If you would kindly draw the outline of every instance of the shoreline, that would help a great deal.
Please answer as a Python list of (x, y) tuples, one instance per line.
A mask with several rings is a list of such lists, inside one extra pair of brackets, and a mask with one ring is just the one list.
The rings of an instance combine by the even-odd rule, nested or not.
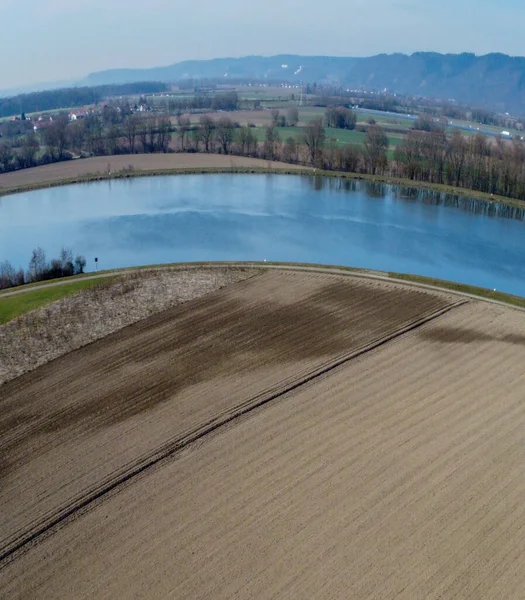
[[(506, 205), (511, 207), (525, 209), (525, 201), (500, 196), (496, 196), (483, 192), (441, 184), (430, 183), (388, 176), (335, 171), (329, 171), (280, 162), (273, 164), (265, 159), (253, 159), (235, 155), (189, 154), (176, 153), (165, 155), (160, 154), (138, 155), (119, 155), (108, 157), (95, 157), (91, 159), (77, 159), (8, 173), (3, 175), (22, 174), (26, 171), (32, 172), (52, 166), (63, 169), (79, 163), (87, 165), (88, 161), (105, 162), (109, 165), (118, 158), (118, 162), (138, 160), (145, 156), (150, 157), (159, 157), (158, 163), (167, 156), (176, 158), (182, 157), (196, 163), (190, 166), (172, 166), (168, 168), (124, 168), (111, 172), (86, 172), (69, 177), (59, 176), (47, 180), (35, 181), (12, 186), (2, 186), (2, 175), (0, 177), (0, 197), (49, 188), (93, 182), (146, 177), (181, 175), (230, 174), (261, 174), (300, 175), (370, 182), (403, 187), (419, 190), (425, 190)], [(232, 163), (212, 166), (206, 163), (211, 162)], [(246, 164), (232, 164), (239, 161)], [(153, 158), (149, 162), (158, 162)], [(196, 156), (200, 160), (193, 160)]]
[(444, 291), (478, 300), (502, 305), (520, 310), (525, 310), (525, 297), (515, 295), (476, 286), (412, 274), (380, 271), (355, 267), (301, 263), (242, 261), (207, 261), (203, 262), (173, 263), (147, 265), (100, 271), (96, 273), (87, 273), (62, 279), (43, 281), (0, 291), (0, 300), (22, 294), (49, 287), (64, 285), (77, 281), (102, 279), (130, 273), (151, 270), (182, 270), (215, 268), (220, 269), (236, 269), (240, 268), (267, 269), (302, 270), (324, 272), (335, 272), (352, 276), (400, 283), (405, 285)]

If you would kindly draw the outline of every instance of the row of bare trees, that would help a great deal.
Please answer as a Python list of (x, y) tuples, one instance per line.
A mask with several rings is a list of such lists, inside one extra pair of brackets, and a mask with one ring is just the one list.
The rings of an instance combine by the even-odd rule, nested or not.
[(411, 131), (405, 137), (401, 145), (396, 148), (393, 165), (397, 175), (408, 179), (455, 186), (525, 200), (525, 145), (519, 140), (509, 141), (498, 138), (491, 140), (480, 134), (467, 138), (456, 132), (449, 136), (440, 131), (429, 132)]
[[(56, 161), (75, 155), (108, 155), (128, 153), (172, 152), (197, 152), (245, 155), (308, 165), (315, 168), (394, 176), (410, 180), (449, 185), (525, 200), (525, 145), (519, 140), (490, 139), (481, 134), (466, 138), (458, 132), (448, 136), (442, 126), (425, 127), (426, 121), (408, 133), (394, 151), (389, 151), (390, 142), (385, 131), (376, 124), (367, 127), (363, 145), (342, 145), (331, 135), (331, 128), (351, 128), (355, 125), (352, 111), (329, 107), (323, 119), (314, 119), (285, 139), (281, 139), (281, 115), (276, 111), (269, 126), (263, 129), (239, 125), (226, 115), (216, 119), (204, 113), (196, 123), (180, 112), (174, 124), (166, 114), (146, 113), (125, 114), (121, 109), (118, 119), (108, 113), (90, 114), (84, 119), (70, 123), (66, 115), (60, 115), (38, 136), (32, 133), (26, 135), (17, 150), (0, 143), (0, 172)], [(297, 123), (297, 115), (289, 113), (284, 117), (288, 124)]]
[(296, 162), (330, 170), (348, 171), (376, 175), (387, 175), (417, 181), (440, 184), (525, 200), (525, 144), (520, 140), (507, 141), (500, 138), (488, 138), (481, 134), (466, 138), (457, 131), (449, 136), (442, 130), (427, 131), (419, 130), (410, 131), (392, 153), (388, 152), (390, 143), (386, 132), (378, 125), (368, 127), (362, 145), (341, 145), (332, 137), (327, 137), (324, 125), (320, 119), (311, 121), (303, 130), (298, 138), (289, 138), (282, 142), (278, 136), (278, 130), (267, 128), (264, 144), (258, 154), (265, 158), (287, 162)]
[(38, 247), (33, 250), (27, 271), (21, 268), (16, 270), (9, 261), (0, 262), (0, 289), (4, 289), (34, 282), (53, 279), (70, 276), (83, 273), (86, 265), (86, 260), (83, 256), (78, 255), (73, 259), (73, 253), (71, 249), (63, 247), (58, 258), (47, 261), (45, 252), (42, 248)]

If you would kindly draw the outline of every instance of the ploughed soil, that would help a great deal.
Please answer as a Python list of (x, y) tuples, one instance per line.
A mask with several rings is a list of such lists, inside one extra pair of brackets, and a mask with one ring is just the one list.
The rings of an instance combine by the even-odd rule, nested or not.
[(521, 311), (390, 283), (324, 274), (274, 271), (261, 274), (141, 321), (0, 387), (0, 530), (2, 591), (8, 598), (277, 598), (519, 598), (525, 586), (525, 433), (525, 328)]
[[(100, 278), (100, 284), (66, 297), (0, 325), (0, 385), (48, 362), (146, 317), (187, 301), (195, 299), (240, 280), (250, 277), (257, 273), (257, 269), (235, 268), (194, 268), (186, 269), (178, 267), (173, 269), (140, 270), (113, 278)], [(37, 288), (43, 290), (46, 284)]]
[(133, 171), (149, 171), (153, 173), (166, 170), (183, 170), (217, 168), (267, 168), (270, 164), (273, 169), (282, 169), (289, 172), (301, 167), (294, 165), (269, 161), (262, 159), (227, 155), (196, 153), (170, 153), (168, 154), (139, 154), (96, 157), (84, 159), (78, 159), (31, 168), (8, 173), (0, 174), (0, 192), (8, 192), (11, 188), (15, 189), (22, 186), (52, 184), (65, 180), (75, 179), (98, 174), (106, 176), (108, 172), (115, 173), (128, 169), (131, 176)]
[(351, 354), (449, 305), (447, 297), (398, 286), (337, 276), (276, 271), (256, 276), (150, 317), (47, 364), (0, 387), (0, 465), (1, 489), (0, 552), (13, 546), (111, 482), (121, 478), (215, 421), (227, 419), (238, 410), (279, 394)]

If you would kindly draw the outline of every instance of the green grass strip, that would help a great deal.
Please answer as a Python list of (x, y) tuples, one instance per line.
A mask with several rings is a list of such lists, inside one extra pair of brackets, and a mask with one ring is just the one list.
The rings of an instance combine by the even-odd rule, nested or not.
[(396, 279), (413, 282), (464, 293), (483, 298), (494, 300), (525, 309), (525, 298), (485, 288), (438, 279), (415, 275), (390, 272), (389, 277)]
[(5, 323), (15, 318), (72, 294), (82, 290), (100, 285), (105, 285), (115, 278), (107, 278), (101, 281), (97, 279), (89, 280), (80, 280), (65, 284), (42, 289), (35, 288), (23, 293), (5, 297), (0, 297), (0, 324)]

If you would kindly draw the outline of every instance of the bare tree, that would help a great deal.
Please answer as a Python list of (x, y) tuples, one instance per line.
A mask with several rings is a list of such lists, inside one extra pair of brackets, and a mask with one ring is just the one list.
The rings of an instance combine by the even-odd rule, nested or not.
[(66, 148), (68, 140), (67, 129), (69, 121), (67, 114), (63, 113), (57, 116), (51, 125), (47, 127), (44, 133), (44, 140), (50, 155), (56, 160), (60, 159), (63, 155)]
[(444, 132), (445, 128), (444, 124), (440, 121), (436, 119), (430, 114), (421, 114), (415, 122), (414, 121), (413, 129), (428, 132)]
[(102, 117), (106, 125), (110, 124), (115, 125), (119, 123), (121, 119), (120, 114), (114, 106), (109, 105), (105, 105), (102, 111)]
[(251, 154), (256, 143), (256, 139), (254, 135), (249, 126), (238, 128), (236, 136), (236, 142), (239, 153), (243, 155), (249, 155)]
[(327, 127), (330, 127), (350, 130), (355, 128), (357, 119), (355, 113), (350, 109), (343, 107), (329, 107), (325, 112), (325, 118)]
[(248, 131), (246, 135), (246, 154), (250, 156), (252, 155), (257, 154), (257, 139), (255, 135), (250, 127), (247, 127)]
[(137, 135), (140, 149), (142, 153), (147, 153), (149, 149), (148, 144), (148, 125), (146, 117), (140, 117), (137, 124)]
[(293, 137), (288, 137), (283, 145), (282, 154), (282, 160), (286, 162), (293, 163), (297, 162), (298, 158), (298, 147), (296, 141)]
[(118, 124), (111, 123), (107, 129), (105, 139), (106, 137), (106, 154), (112, 155), (116, 153), (119, 146), (119, 141), (121, 133)]
[(177, 129), (177, 133), (180, 140), (181, 150), (184, 152), (186, 148), (186, 141), (190, 131), (191, 127), (191, 123), (190, 118), (186, 116), (181, 115), (177, 117), (178, 126)]
[(296, 126), (299, 120), (299, 113), (297, 108), (296, 107), (292, 107), (288, 109), (287, 114), (287, 119), (289, 126), (293, 127)]
[(66, 247), (62, 247), (60, 254), (61, 276), (69, 276), (73, 275), (75, 271), (74, 266), (73, 258), (73, 254), (72, 250)]
[(358, 171), (361, 158), (361, 152), (358, 147), (349, 144), (339, 148), (336, 155), (337, 167), (340, 170), (350, 172), (356, 172)]
[(155, 152), (157, 145), (157, 119), (155, 115), (148, 115), (146, 120), (147, 140), (147, 145), (150, 152)]
[(303, 136), (303, 141), (307, 148), (308, 149), (310, 161), (312, 166), (315, 166), (320, 158), (325, 138), (325, 132), (322, 119), (318, 118), (313, 120), (304, 128)]
[(6, 142), (0, 144), (0, 172), (8, 172), (14, 168), (14, 161), (15, 155), (12, 149)]
[(157, 123), (157, 144), (160, 151), (165, 153), (168, 152), (170, 142), (172, 138), (171, 133), (172, 127), (171, 122), (167, 114), (163, 114), (158, 118)]
[(95, 154), (103, 154), (103, 127), (99, 115), (92, 113), (84, 119), (85, 137), (88, 152)]
[(136, 140), (138, 132), (139, 119), (136, 115), (132, 114), (126, 118), (124, 124), (124, 132), (128, 145), (129, 153), (134, 155), (135, 151)]
[(202, 115), (199, 120), (199, 127), (201, 135), (201, 140), (204, 142), (205, 152), (209, 152), (212, 144), (215, 131), (215, 122), (208, 115)]
[(29, 281), (38, 281), (42, 279), (47, 271), (48, 267), (44, 250), (39, 246), (32, 251), (32, 255), (29, 264)]
[(36, 163), (36, 156), (40, 149), (40, 145), (36, 135), (32, 132), (24, 137), (21, 145), (20, 156), (21, 163), (23, 168), (33, 167)]
[(85, 121), (81, 120), (70, 124), (68, 128), (68, 133), (69, 147), (74, 151), (80, 153), (84, 147), (84, 143), (86, 136), (86, 128)]
[(427, 181), (437, 183), (442, 183), (443, 177), (447, 139), (445, 133), (441, 131), (436, 130), (429, 133), (424, 133), (422, 140), (421, 151), (423, 159), (425, 172), (424, 176)]
[(249, 127), (240, 127), (237, 131), (235, 137), (235, 141), (238, 153), (242, 155), (246, 154), (246, 138)]
[(269, 160), (274, 160), (277, 156), (278, 151), (278, 147), (280, 140), (278, 132), (274, 126), (267, 126), (266, 129), (264, 143), (263, 147), (264, 157)]
[(191, 138), (194, 150), (195, 149), (198, 153), (200, 150), (200, 143), (202, 140), (202, 131), (201, 127), (196, 127), (192, 130), (191, 134)]
[(74, 268), (75, 274), (80, 274), (84, 273), (84, 270), (86, 265), (86, 261), (85, 257), (81, 255), (77, 255), (74, 262)]
[(17, 272), (14, 268), (8, 261), (4, 261), (0, 263), (0, 289), (22, 285), (25, 283), (25, 277), (24, 270), (20, 268)]
[(486, 165), (487, 159), (490, 153), (489, 144), (486, 137), (481, 134), (478, 134), (469, 140), (468, 159), (469, 163), (470, 179), (468, 185), (474, 189), (483, 189), (483, 180), (487, 179)]
[(0, 289), (3, 289), (15, 286), (16, 284), (16, 272), (13, 266), (8, 261), (0, 262)]
[(228, 154), (234, 137), (235, 130), (234, 125), (230, 118), (226, 117), (223, 117), (218, 121), (216, 130), (217, 134), (217, 138), (221, 146), (222, 151), (224, 154)]
[(369, 127), (366, 134), (364, 144), (364, 155), (366, 168), (370, 174), (376, 174), (377, 171), (385, 168), (387, 164), (387, 154), (386, 154), (389, 144), (388, 139), (383, 129), (380, 126), (374, 125)]
[(330, 137), (326, 145), (326, 148), (324, 153), (325, 165), (328, 170), (333, 170), (336, 160), (337, 149), (338, 147), (336, 138)]
[(413, 180), (417, 179), (421, 176), (422, 158), (422, 143), (424, 134), (420, 131), (410, 131), (404, 138), (402, 143), (396, 149), (394, 155), (397, 166), (399, 168), (401, 175)]

